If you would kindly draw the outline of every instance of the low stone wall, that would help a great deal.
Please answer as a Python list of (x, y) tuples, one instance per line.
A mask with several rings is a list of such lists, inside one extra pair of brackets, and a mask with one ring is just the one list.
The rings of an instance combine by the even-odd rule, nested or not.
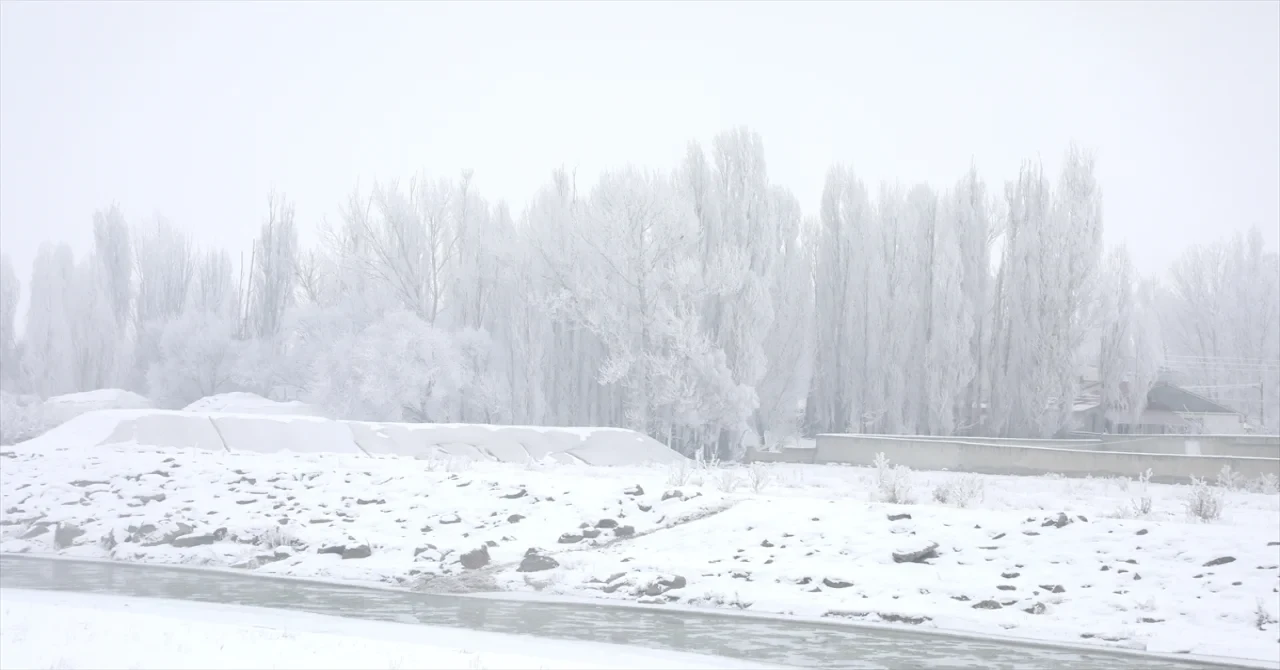
[(868, 466), (873, 464), (877, 454), (884, 453), (890, 462), (916, 469), (1015, 475), (1041, 475), (1055, 473), (1067, 476), (1124, 476), (1135, 477), (1149, 469), (1155, 481), (1187, 481), (1191, 476), (1213, 479), (1225, 464), (1248, 479), (1269, 474), (1280, 478), (1280, 459), (1250, 457), (1126, 452), (1107, 450), (1030, 446), (955, 439), (949, 441), (902, 437), (827, 434), (817, 436), (814, 463), (838, 463)]
[(1121, 451), (1137, 453), (1247, 457), (1262, 458), (1280, 458), (1280, 436), (1270, 435), (1157, 435), (1153, 436), (1105, 435), (1100, 438), (1101, 443), (1097, 448), (1102, 451)]

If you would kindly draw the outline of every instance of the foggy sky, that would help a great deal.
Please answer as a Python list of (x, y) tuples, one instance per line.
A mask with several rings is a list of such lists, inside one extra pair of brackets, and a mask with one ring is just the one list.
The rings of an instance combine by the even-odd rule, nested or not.
[(445, 177), (473, 167), (479, 192), (519, 211), (556, 166), (577, 167), (579, 184), (590, 184), (599, 168), (632, 165), (675, 168), (688, 144), (742, 123), (763, 135), (771, 179), (790, 188), (815, 215), (825, 172), (836, 161), (852, 164), (872, 189), (882, 179), (950, 186), (973, 162), (997, 194), (1024, 159), (1040, 156), (1052, 175), (1071, 140), (1097, 150), (1109, 242), (1126, 241), (1140, 272), (1160, 272), (1184, 246), (1259, 224), (1273, 247), (1280, 232), (1280, 3), (800, 3), (350, 3), (95, 3), (7, 1), (0, 5), (0, 247), (13, 257), (24, 284), (41, 240), (68, 240), (80, 254), (91, 247), (91, 213), (116, 201), (134, 224), (160, 213), (208, 244), (245, 250), (266, 212), (266, 195), (274, 187), (295, 200), (305, 244), (316, 222), (333, 215), (355, 186), (424, 172)]

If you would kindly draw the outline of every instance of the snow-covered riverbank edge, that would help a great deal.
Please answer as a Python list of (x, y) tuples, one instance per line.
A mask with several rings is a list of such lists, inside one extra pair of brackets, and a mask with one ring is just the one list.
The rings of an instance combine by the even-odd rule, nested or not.
[[(1280, 508), (1276, 496), (1230, 492), (1222, 521), (1192, 524), (1182, 507), (1187, 488), (1096, 480), (958, 476), (941, 473), (911, 473), (917, 498), (931, 490), (977, 488), (966, 509), (936, 503), (897, 506), (870, 501), (877, 489), (875, 470), (808, 466), (756, 468), (606, 468), (442, 463), (329, 455), (235, 454), (134, 448), (17, 453), (0, 463), (0, 550), (171, 565), (236, 566), (259, 573), (434, 591), (577, 599), (795, 617), (1037, 641), (1280, 662), (1275, 619), (1280, 551)], [(1146, 515), (1122, 511), (1143, 496), (1153, 501)]]

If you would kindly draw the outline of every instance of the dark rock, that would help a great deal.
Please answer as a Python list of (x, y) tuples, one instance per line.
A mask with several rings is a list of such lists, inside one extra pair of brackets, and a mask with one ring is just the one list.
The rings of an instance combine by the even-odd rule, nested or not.
[(38, 522), (20, 536), (20, 539), (31, 539), (39, 536), (47, 532), (52, 523), (50, 522)]
[(643, 512), (648, 512), (652, 510), (652, 506), (650, 505), (639, 504), (638, 509)]
[(459, 488), (468, 486), (473, 482), (469, 481), (465, 481), (467, 482), (460, 482), (456, 484), (456, 487), (460, 487)]
[(630, 496), (639, 496), (644, 494), (644, 489), (638, 484), (634, 486), (624, 490), (624, 494)]
[(554, 569), (560, 565), (553, 558), (537, 553), (525, 555), (516, 571), (521, 572), (536, 572)]
[(1041, 533), (1035, 531), (1025, 530), (1027, 531), (1022, 531), (1023, 534), (1029, 536), (1037, 536)]
[(1006, 533), (1002, 532), (991, 538), (993, 539), (991, 540), (998, 540), (1004, 538), (1006, 535)]
[(219, 539), (216, 534), (203, 534), (199, 535), (186, 535), (174, 539), (170, 544), (177, 548), (186, 548), (209, 545), (218, 541)]
[(1148, 529), (1143, 528), (1139, 530), (1135, 533), (1138, 535), (1145, 535), (1149, 532)]
[(1019, 577), (1021, 573), (1015, 572), (1006, 572), (1001, 574), (1002, 578), (1009, 579), (1013, 579)]
[(957, 596), (952, 596), (952, 599), (962, 602), (967, 602), (971, 600), (968, 596), (964, 595)]
[(486, 546), (491, 548), (496, 547), (498, 546), (498, 542), (491, 540), (487, 540), (485, 543)]
[(359, 505), (365, 505), (374, 504), (381, 505), (386, 504), (385, 499), (361, 499), (357, 498), (356, 503)]
[(587, 529), (583, 529), (582, 534), (583, 538), (588, 539), (594, 539), (600, 536), (602, 532), (600, 529), (594, 528)]
[(341, 553), (341, 558), (345, 560), (350, 559), (359, 559), (371, 556), (371, 548), (366, 544), (362, 544), (355, 547), (345, 548)]
[(423, 533), (428, 533), (432, 531), (433, 529), (430, 525), (425, 525), (420, 528), (420, 532)]
[(664, 493), (661, 499), (663, 501), (674, 498), (679, 498), (683, 500), (684, 496), (680, 490), (669, 490)]
[(420, 547), (415, 548), (413, 554), (414, 558), (420, 555), (429, 550), (437, 550), (436, 546), (432, 544), (427, 544), (427, 545)]
[(1107, 565), (1102, 565), (1100, 569), (1100, 571), (1110, 571), (1111, 567)]
[(595, 528), (606, 529), (610, 529), (618, 527), (618, 522), (613, 519), (607, 518), (599, 520), (595, 525)]
[(490, 557), (487, 546), (482, 546), (478, 548), (464, 553), (460, 557), (460, 562), (464, 568), (472, 570), (482, 568), (490, 562)]
[(996, 610), (1001, 609), (1002, 605), (998, 602), (994, 600), (983, 600), (971, 606), (975, 609)]
[(614, 535), (619, 538), (630, 537), (635, 534), (635, 530), (633, 526), (629, 525), (623, 525), (618, 527), (614, 531)]
[(528, 495), (527, 490), (522, 488), (515, 492), (500, 496), (505, 499), (518, 499), (527, 495)]
[(1052, 527), (1061, 528), (1073, 522), (1066, 514), (1060, 512), (1056, 518), (1047, 518), (1041, 525), (1041, 527)]
[(333, 546), (328, 546), (322, 547), (317, 550), (317, 554), (329, 554), (342, 555), (346, 549), (344, 545), (335, 545)]
[(1031, 606), (1023, 610), (1024, 612), (1035, 615), (1043, 614), (1047, 609), (1045, 605), (1040, 602), (1036, 602)]
[(799, 585), (807, 585), (811, 583), (811, 578), (806, 576), (795, 582)]
[(571, 533), (563, 533), (558, 539), (558, 544), (570, 544), (578, 542), (584, 539), (583, 535)]
[(1008, 591), (1016, 590), (1016, 586), (1007, 584), (1000, 584), (995, 587), (999, 590)]
[(1203, 567), (1210, 567), (1227, 564), (1235, 561), (1236, 559), (1230, 556), (1225, 556), (1213, 559), (1203, 564)]
[(771, 543), (768, 539), (764, 539), (766, 540), (763, 540), (760, 546), (766, 548), (771, 548), (775, 546), (773, 543)]
[(824, 578), (822, 582), (825, 587), (836, 589), (840, 589), (852, 587), (852, 583), (836, 579)]
[(142, 495), (134, 496), (135, 499), (143, 503), (153, 502), (162, 502), (166, 500), (166, 494), (162, 493), (157, 493), (153, 495)]
[(54, 545), (56, 549), (62, 549), (71, 546), (75, 539), (86, 533), (76, 525), (67, 523), (59, 523), (56, 528), (54, 534)]
[(889, 521), (896, 521), (905, 519), (908, 520), (912, 519), (911, 515), (907, 513), (902, 513), (898, 514), (891, 514), (887, 516)]
[(936, 558), (938, 555), (936, 550), (939, 544), (935, 543), (931, 543), (928, 547), (916, 551), (906, 552), (893, 552), (893, 559), (895, 563), (923, 563), (929, 559)]
[(1065, 592), (1065, 589), (1061, 585), (1057, 584), (1043, 584), (1039, 587), (1048, 592), (1056, 594)]
[(440, 519), (437, 521), (442, 525), (447, 525), (460, 523), (461, 521), (460, 517), (456, 513), (451, 515), (447, 516)]

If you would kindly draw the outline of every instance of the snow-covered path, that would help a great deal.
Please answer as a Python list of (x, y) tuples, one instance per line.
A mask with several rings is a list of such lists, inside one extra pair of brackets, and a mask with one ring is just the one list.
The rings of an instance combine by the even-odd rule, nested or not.
[[(1227, 491), (1222, 520), (1196, 523), (1184, 511), (1189, 488), (1104, 480), (1068, 480), (913, 473), (908, 484), (919, 504), (893, 505), (871, 501), (879, 490), (874, 469), (802, 466), (747, 468), (518, 466), (326, 455), (242, 454), (133, 448), (11, 453), (0, 465), (0, 550), (140, 562), (233, 566), (274, 574), (388, 584), (435, 592), (513, 591), (683, 607), (723, 608), (1150, 650), (1280, 662), (1280, 496)], [(967, 508), (929, 500), (946, 491), (963, 493)]]
[(387, 623), (249, 607), (89, 594), (0, 589), (0, 649), (0, 668), (52, 668), (60, 670), (83, 668), (227, 669), (304, 668), (309, 670), (362, 668), (379, 669), (547, 669), (757, 668), (770, 667), (727, 658), (638, 649), (617, 645), (564, 641), (407, 624)]

